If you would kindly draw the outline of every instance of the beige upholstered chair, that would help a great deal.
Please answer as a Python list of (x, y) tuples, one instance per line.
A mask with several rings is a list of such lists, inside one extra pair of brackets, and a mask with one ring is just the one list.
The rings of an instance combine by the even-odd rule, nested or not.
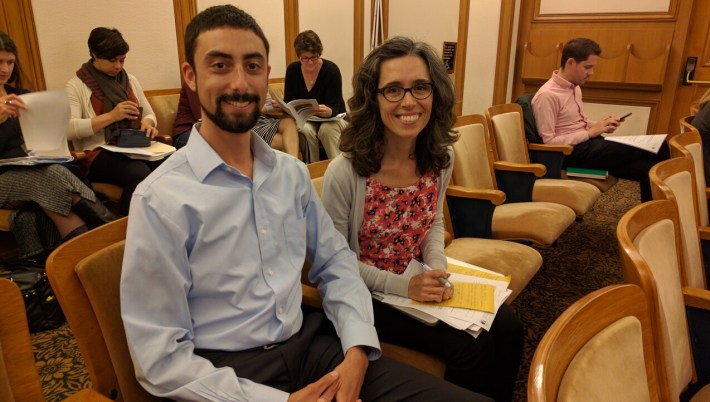
[(695, 127), (690, 125), (691, 128), (671, 138), (669, 141), (670, 154), (672, 158), (681, 157), (685, 157), (689, 158), (693, 161), (696, 184), (696, 191), (698, 211), (698, 218), (699, 226), (705, 227), (710, 226), (710, 221), (708, 211), (708, 200), (710, 197), (710, 188), (707, 187), (704, 166), (703, 144), (699, 133)]
[[(626, 283), (638, 285), (644, 292), (651, 316), (653, 330), (655, 357), (659, 374), (659, 387), (663, 401), (678, 401), (680, 396), (691, 384), (695, 389), (696, 374), (686, 310), (697, 309), (706, 313), (710, 308), (710, 291), (682, 286), (681, 274), (685, 264), (681, 256), (682, 249), (677, 208), (673, 202), (666, 200), (659, 200), (644, 203), (633, 208), (622, 217), (617, 228), (617, 236), (620, 248)], [(710, 401), (710, 386), (705, 385), (695, 392), (691, 401)], [(703, 328), (706, 332), (708, 327), (706, 322)]]
[(679, 157), (660, 162), (651, 168), (649, 174), (653, 198), (659, 200), (669, 200), (675, 203), (679, 213), (679, 225), (682, 248), (682, 255), (684, 262), (684, 271), (682, 275), (684, 285), (694, 287), (707, 289), (704, 267), (704, 260), (701, 250), (701, 235), (706, 240), (710, 240), (710, 228), (701, 229), (698, 225), (698, 213), (694, 170), (692, 159), (684, 157)]
[[(503, 240), (525, 240), (544, 246), (551, 246), (556, 240), (575, 219), (576, 215), (572, 209), (561, 204), (545, 202), (522, 202), (502, 203), (506, 196), (498, 188), (496, 173), (502, 171), (519, 171), (539, 174), (544, 171), (544, 166), (519, 164), (499, 161), (495, 162), (490, 142), (485, 118), (479, 114), (459, 117), (456, 126), (461, 138), (453, 145), (455, 157), (452, 181), (454, 185), (447, 193), (447, 200), (455, 237), (472, 237), (456, 233), (461, 228), (457, 222), (464, 215), (468, 215), (474, 212), (469, 205), (456, 206), (459, 200), (465, 198), (486, 200), (495, 205), (489, 223), (491, 236), (472, 236), (475, 237), (490, 237)], [(482, 203), (474, 209), (483, 210), (485, 204)], [(460, 190), (466, 190), (457, 194), (452, 193)], [(465, 193), (470, 194), (465, 197), (459, 197)], [(466, 226), (471, 226), (467, 219)]]
[[(47, 259), (47, 275), (73, 332), (82, 355), (94, 390), (116, 401), (130, 402), (151, 402), (160, 400), (148, 394), (133, 377), (133, 383), (129, 386), (125, 381), (125, 372), (134, 370), (128, 353), (122, 324), (116, 325), (116, 319), (120, 324), (120, 315), (112, 316), (119, 308), (118, 285), (100, 290), (106, 293), (105, 297), (112, 297), (113, 310), (101, 310), (102, 305), (92, 298), (92, 291), (86, 277), (81, 277), (79, 273), (79, 264), (85, 259), (110, 247), (112, 258), (101, 257), (101, 273), (107, 279), (122, 267), (122, 253), (115, 250), (116, 244), (125, 240), (128, 217), (125, 217), (99, 227), (62, 244)], [(107, 320), (114, 320), (114, 325), (108, 327)], [(92, 257), (94, 262), (98, 257)]]
[(151, 91), (147, 91), (146, 96), (156, 116), (157, 122), (158, 133), (165, 138), (165, 142), (171, 144), (172, 142), (172, 135), (174, 124), (176, 118), (179, 100), (180, 89), (169, 89), (171, 90)]
[(642, 290), (636, 285), (611, 285), (588, 294), (570, 306), (553, 324), (547, 331), (536, 349), (530, 368), (527, 399), (531, 402), (625, 401), (662, 401), (659, 391), (650, 316)]
[[(486, 115), (494, 156), (501, 161), (530, 164), (529, 151), (524, 129), (522, 109), (517, 103), (492, 106), (486, 110)], [(553, 178), (537, 178), (534, 183), (532, 201), (552, 202), (568, 206), (574, 210), (577, 216), (581, 217), (593, 207), (601, 192), (597, 187), (591, 184), (579, 181)]]
[[(23, 297), (16, 283), (0, 277), (0, 402), (39, 402), (45, 400), (39, 374), (35, 363)], [(85, 401), (108, 402), (110, 400), (91, 390), (84, 389), (64, 400), (78, 402)]]

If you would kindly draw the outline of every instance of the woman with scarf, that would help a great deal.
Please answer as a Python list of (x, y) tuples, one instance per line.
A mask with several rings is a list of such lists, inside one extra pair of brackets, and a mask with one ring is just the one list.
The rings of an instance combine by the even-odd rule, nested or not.
[[(42, 261), (50, 251), (62, 241), (76, 236), (92, 228), (115, 219), (114, 215), (103, 206), (89, 187), (62, 164), (43, 164), (34, 166), (20, 166), (8, 165), (0, 167), (0, 208), (13, 210), (10, 219), (10, 228), (17, 241), (19, 258)], [(27, 155), (24, 148), (24, 141), (18, 117), (27, 108), (21, 96), (29, 91), (22, 87), (20, 66), (17, 56), (17, 49), (11, 38), (5, 32), (0, 32), (0, 159), (22, 157)]]
[(151, 171), (157, 164), (129, 158), (125, 155), (104, 150), (100, 146), (114, 141), (120, 129), (130, 127), (132, 121), (139, 120), (141, 130), (152, 138), (158, 134), (156, 118), (137, 79), (122, 68), (130, 47), (118, 30), (100, 27), (92, 30), (88, 40), (88, 45), (91, 58), (78, 69), (75, 75), (66, 85), (71, 111), (71, 117), (67, 136), (72, 142), (74, 149), (86, 152), (86, 158), (81, 161), (89, 180), (117, 184), (123, 188), (120, 204), (120, 213), (127, 215), (132, 194), (138, 184), (149, 175)]

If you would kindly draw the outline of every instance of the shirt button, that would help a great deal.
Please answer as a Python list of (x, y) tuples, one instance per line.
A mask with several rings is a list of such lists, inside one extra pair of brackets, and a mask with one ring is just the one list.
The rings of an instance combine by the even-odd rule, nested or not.
[(268, 276), (273, 276), (273, 271), (270, 269), (269, 268), (267, 272)]
[(283, 314), (283, 310), (282, 307), (279, 307), (278, 309), (278, 313), (279, 315)]
[(261, 229), (261, 234), (264, 235), (267, 233), (267, 230), (264, 228)]

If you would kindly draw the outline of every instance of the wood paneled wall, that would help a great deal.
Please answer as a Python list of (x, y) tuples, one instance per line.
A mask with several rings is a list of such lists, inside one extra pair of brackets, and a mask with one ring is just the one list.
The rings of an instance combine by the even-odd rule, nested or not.
[(561, 48), (567, 40), (577, 37), (588, 37), (598, 42), (603, 50), (594, 75), (583, 89), (584, 101), (612, 104), (647, 106), (651, 111), (648, 124), (648, 133), (668, 133), (676, 124), (670, 122), (671, 111), (681, 71), (681, 56), (685, 43), (693, 0), (671, 0), (668, 11), (664, 13), (539, 15), (540, 0), (521, 3), (520, 21), (513, 93), (513, 98), (527, 92), (535, 92), (550, 76), (553, 70), (560, 68)]

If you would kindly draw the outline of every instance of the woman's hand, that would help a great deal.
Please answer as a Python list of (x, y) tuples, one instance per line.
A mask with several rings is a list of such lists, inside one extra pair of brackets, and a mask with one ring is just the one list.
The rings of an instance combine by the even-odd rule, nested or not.
[(439, 302), (450, 299), (453, 294), (453, 288), (448, 288), (441, 284), (437, 278), (442, 277), (447, 278), (451, 275), (445, 271), (440, 269), (433, 269), (435, 270), (426, 271), (418, 275), (412, 277), (409, 282), (408, 289), (408, 295), (410, 299), (423, 302)]
[(26, 109), (25, 105), (22, 99), (18, 96), (14, 94), (10, 94), (5, 96), (0, 97), (0, 123), (4, 123), (8, 118), (14, 118), (19, 117), (21, 111)]
[(332, 109), (327, 106), (323, 104), (319, 104), (317, 108), (314, 108), (316, 111), (315, 115), (323, 118), (327, 118), (332, 116)]
[(141, 122), (141, 126), (140, 130), (146, 132), (146, 136), (150, 137), (151, 139), (158, 135), (160, 133), (159, 132), (156, 126), (155, 128), (152, 121), (148, 119), (143, 119)]
[(140, 111), (137, 104), (131, 101), (124, 101), (117, 104), (111, 112), (107, 112), (111, 115), (113, 122), (117, 122), (126, 119), (135, 120), (140, 118)]

